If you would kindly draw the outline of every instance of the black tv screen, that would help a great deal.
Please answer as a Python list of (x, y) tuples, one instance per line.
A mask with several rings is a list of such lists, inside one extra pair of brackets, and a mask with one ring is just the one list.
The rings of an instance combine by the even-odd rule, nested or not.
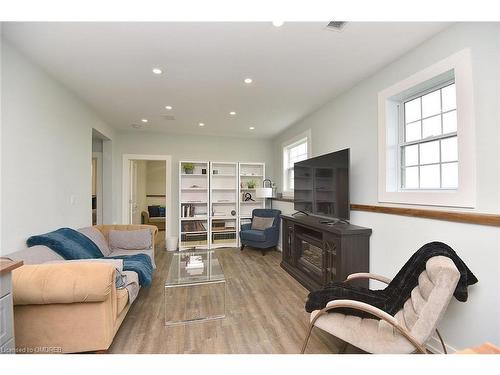
[(303, 211), (314, 215), (349, 220), (349, 149), (344, 149), (339, 151), (308, 159), (294, 164), (294, 209), (298, 211)]

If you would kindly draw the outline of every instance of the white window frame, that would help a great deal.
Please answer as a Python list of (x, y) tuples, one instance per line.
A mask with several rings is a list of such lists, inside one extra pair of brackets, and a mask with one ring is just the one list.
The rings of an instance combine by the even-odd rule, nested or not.
[(305, 140), (307, 144), (307, 158), (310, 158), (312, 154), (311, 151), (311, 131), (310, 129), (290, 139), (282, 144), (281, 152), (282, 162), (282, 192), (284, 197), (293, 198), (295, 192), (289, 188), (288, 183), (287, 169), (285, 165), (285, 151), (289, 148), (303, 142)]
[[(475, 133), (472, 71), (470, 49), (464, 49), (433, 65), (378, 93), (378, 108), (379, 112), (378, 125), (379, 166), (378, 193), (378, 202), (473, 208), (476, 204), (476, 172)], [(455, 83), (457, 107), (458, 180), (458, 189), (410, 190), (402, 189), (400, 178), (401, 173), (399, 140), (401, 115), (399, 111), (403, 99), (444, 83), (453, 79)]]

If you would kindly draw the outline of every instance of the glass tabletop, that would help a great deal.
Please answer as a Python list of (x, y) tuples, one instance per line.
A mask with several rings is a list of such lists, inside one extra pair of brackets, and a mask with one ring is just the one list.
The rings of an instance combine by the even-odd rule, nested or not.
[(165, 287), (182, 285), (186, 284), (205, 283), (220, 281), (224, 281), (225, 280), (222, 268), (219, 263), (214, 250), (197, 250), (189, 251), (174, 252), (165, 283)]

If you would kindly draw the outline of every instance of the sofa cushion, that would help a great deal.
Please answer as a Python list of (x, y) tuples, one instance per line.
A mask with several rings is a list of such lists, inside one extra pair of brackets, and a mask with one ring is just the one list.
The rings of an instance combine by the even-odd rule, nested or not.
[(109, 232), (109, 243), (112, 253), (117, 249), (134, 250), (145, 250), (152, 249), (152, 237), (150, 229), (144, 229), (140, 230), (133, 230), (129, 231), (111, 230)]
[(129, 305), (133, 303), (137, 297), (140, 289), (138, 276), (136, 272), (132, 271), (123, 271), (123, 273), (122, 274), (126, 276), (126, 283), (125, 288), (127, 289), (128, 293), (128, 299)]
[(241, 231), (240, 234), (242, 240), (245, 240), (259, 242), (265, 242), (266, 238), (263, 231), (259, 230), (250, 229), (250, 230)]
[(101, 231), (94, 227), (84, 227), (86, 228), (82, 228), (78, 229), (78, 231), (86, 236), (96, 244), (96, 245), (104, 256), (108, 256), (111, 252), (111, 251), (107, 242), (104, 236)]
[(254, 216), (252, 219), (252, 224), (251, 229), (254, 230), (263, 230), (273, 227), (274, 217), (262, 217)]
[(16, 261), (21, 260), (23, 261), (25, 265), (40, 264), (50, 261), (59, 261), (64, 260), (64, 258), (49, 248), (41, 245), (38, 245), (27, 248), (22, 249), (8, 255), (9, 258)]

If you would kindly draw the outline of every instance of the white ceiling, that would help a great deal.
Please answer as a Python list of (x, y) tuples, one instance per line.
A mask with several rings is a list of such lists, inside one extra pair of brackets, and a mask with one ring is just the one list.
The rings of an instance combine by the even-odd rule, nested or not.
[[(325, 29), (326, 23), (286, 23), (278, 29), (270, 23), (186, 23), (164, 22), (160, 23), (3, 23), (3, 34), (8, 41), (79, 95), (106, 121), (115, 128), (132, 130), (131, 125), (146, 117), (150, 121), (144, 128), (175, 133), (259, 137), (271, 137), (305, 116), (336, 95), (368, 76), (446, 27), (448, 23), (349, 23), (341, 33)], [(159, 76), (152, 74), (152, 67), (161, 67), (165, 73)], [(243, 83), (245, 76), (254, 80), (250, 86)], [(162, 115), (174, 115), (176, 120), (165, 120)], [(164, 109), (165, 105), (174, 106), (170, 112)], [(207, 124), (202, 129), (198, 125), (199, 121)], [(228, 114), (235, 110), (238, 114), (233, 117)], [(256, 130), (250, 131), (248, 126), (254, 126)]]

